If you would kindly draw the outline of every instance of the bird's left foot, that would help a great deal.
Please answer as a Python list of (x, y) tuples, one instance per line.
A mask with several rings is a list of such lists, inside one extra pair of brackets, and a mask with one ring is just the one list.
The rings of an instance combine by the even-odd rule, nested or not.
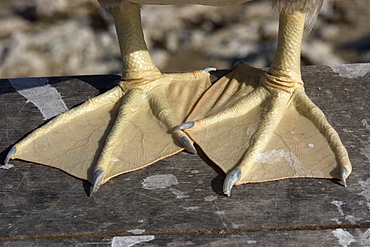
[(6, 159), (6, 163), (11, 159), (21, 159), (58, 168), (74, 176), (91, 182), (92, 186), (91, 194), (97, 191), (100, 185), (117, 175), (139, 169), (178, 152), (184, 149), (194, 153), (196, 152), (191, 139), (183, 131), (173, 129), (179, 124), (184, 121), (206, 89), (211, 86), (208, 69), (185, 73), (159, 74), (154, 79), (150, 80), (139, 79), (130, 81), (121, 81), (120, 85), (105, 93), (91, 99), (79, 106), (56, 117), (13, 146)]
[(224, 194), (230, 195), (232, 187), (239, 184), (268, 181), (287, 178), (301, 177), (334, 178), (341, 180), (346, 186), (346, 179), (351, 172), (351, 166), (347, 152), (337, 133), (326, 119), (323, 113), (308, 97), (305, 92), (301, 81), (285, 83), (280, 77), (275, 77), (264, 71), (243, 64), (212, 86), (202, 98), (193, 112), (188, 119), (197, 119), (199, 120), (183, 123), (177, 128), (185, 131), (203, 150), (208, 157), (224, 170), (227, 175), (224, 184)]

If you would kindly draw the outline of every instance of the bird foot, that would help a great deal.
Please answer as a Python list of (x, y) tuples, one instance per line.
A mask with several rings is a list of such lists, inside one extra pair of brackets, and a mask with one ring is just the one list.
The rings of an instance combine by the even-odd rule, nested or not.
[(196, 154), (192, 139), (183, 131), (174, 128), (185, 120), (206, 89), (211, 86), (209, 73), (203, 70), (199, 70), (186, 73), (160, 74), (153, 80), (142, 81), (138, 80), (122, 81), (120, 85), (103, 94), (93, 98), (79, 106), (58, 116), (32, 133), (13, 147), (8, 154), (6, 162), (12, 159), (21, 159), (58, 168), (76, 177), (90, 181), (93, 185), (91, 194), (97, 191), (100, 186), (114, 176), (139, 169), (185, 149)]
[(208, 157), (224, 170), (227, 174), (224, 184), (224, 193), (229, 196), (233, 185), (289, 178), (303, 177), (332, 178), (340, 179), (344, 186), (351, 171), (351, 166), (346, 149), (341, 142), (337, 133), (328, 122), (322, 112), (308, 97), (305, 92), (301, 81), (291, 82), (286, 82), (279, 78), (274, 78), (266, 72), (249, 66), (245, 64), (241, 64), (233, 71), (217, 82), (205, 93), (188, 119), (198, 119), (178, 125), (176, 129), (185, 131), (200, 147)]

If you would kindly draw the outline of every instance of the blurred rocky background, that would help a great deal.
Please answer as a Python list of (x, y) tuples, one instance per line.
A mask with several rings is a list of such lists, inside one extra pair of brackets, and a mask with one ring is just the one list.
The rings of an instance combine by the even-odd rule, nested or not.
[[(121, 67), (119, 50), (112, 20), (105, 15), (96, 0), (0, 0), (0, 78), (68, 75), (120, 73)], [(269, 0), (256, 0), (242, 5), (215, 7), (192, 5), (170, 6), (143, 6), (142, 11), (143, 27), (149, 49), (156, 64), (162, 71), (180, 71), (212, 66), (222, 69), (229, 68), (238, 60), (244, 60), (251, 65), (261, 67), (268, 66), (273, 58), (276, 44), (278, 21), (278, 14), (273, 11)], [(305, 36), (302, 52), (303, 65), (320, 64), (334, 64), (370, 62), (370, 7), (369, 0), (337, 0), (326, 2), (313, 30)]]

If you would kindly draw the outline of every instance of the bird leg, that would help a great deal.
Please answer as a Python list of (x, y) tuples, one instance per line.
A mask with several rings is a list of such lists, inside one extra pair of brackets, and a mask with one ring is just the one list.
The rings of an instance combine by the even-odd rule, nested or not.
[(118, 1), (100, 0), (101, 4), (112, 14), (115, 22), (124, 68), (122, 78), (118, 86), (103, 94), (89, 100), (83, 104), (69, 111), (58, 116), (32, 133), (13, 147), (6, 160), (17, 158), (34, 162), (58, 168), (76, 177), (90, 181), (93, 185), (91, 193), (96, 192), (100, 185), (117, 175), (142, 168), (158, 160), (179, 152), (185, 148), (192, 152), (196, 152), (193, 143), (186, 133), (181, 130), (174, 130), (174, 127), (184, 122), (192, 109), (206, 89), (211, 85), (208, 72), (201, 70), (185, 73), (162, 74), (154, 64), (147, 49), (141, 27), (140, 12), (140, 5), (124, 1)]
[(304, 177), (335, 178), (340, 179), (345, 186), (346, 180), (351, 171), (351, 166), (346, 149), (341, 142), (337, 133), (328, 122), (320, 109), (309, 99), (304, 90), (300, 69), (300, 51), (306, 13), (299, 11), (291, 13), (281, 13), (279, 19), (279, 31), (277, 51), (271, 66), (267, 71), (254, 68), (242, 63), (233, 71), (217, 82), (206, 92), (189, 117), (197, 121), (187, 122), (177, 127), (177, 130), (184, 130), (203, 150), (207, 156), (223, 169), (227, 175), (224, 182), (224, 193), (229, 196), (233, 186), (246, 183), (269, 181), (283, 178)]

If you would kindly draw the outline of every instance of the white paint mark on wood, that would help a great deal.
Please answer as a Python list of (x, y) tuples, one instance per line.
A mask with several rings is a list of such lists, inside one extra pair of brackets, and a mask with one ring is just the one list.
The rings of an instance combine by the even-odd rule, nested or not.
[(349, 232), (344, 230), (340, 228), (333, 231), (332, 232), (337, 239), (338, 237), (339, 243), (339, 245), (343, 246), (341, 247), (346, 247), (352, 245), (350, 244), (357, 241), (353, 238), (353, 237)]
[(355, 64), (335, 65), (331, 65), (329, 66), (334, 72), (339, 74), (339, 76), (346, 78), (356, 78), (365, 76), (369, 71), (370, 73), (370, 64), (363, 64), (357, 63), (359, 64)]
[(341, 207), (341, 206), (345, 204), (341, 201), (332, 201), (331, 204), (335, 205), (341, 216), (344, 216), (344, 213)]
[(364, 119), (361, 121), (364, 126), (367, 130), (370, 130), (370, 125), (368, 123), (367, 119)]
[[(344, 219), (347, 221), (348, 221), (353, 224), (362, 220), (362, 218), (358, 218), (352, 215), (348, 215), (346, 216), (345, 215), (343, 210), (342, 207), (342, 206), (346, 204), (341, 201), (333, 201), (330, 203), (334, 205), (338, 208), (337, 209), (341, 216), (344, 216)], [(331, 219), (333, 220), (337, 223), (339, 224), (343, 222), (339, 219)]]
[(350, 215), (347, 215), (345, 218), (346, 220), (353, 224), (362, 220), (362, 218), (358, 218), (354, 216)]
[(14, 79), (9, 79), (9, 81), (14, 88), (24, 97), (30, 102), (34, 104), (38, 108), (42, 114), (45, 120), (49, 119), (64, 112), (68, 110), (58, 91), (48, 83), (48, 78), (18, 78)]
[(159, 189), (163, 189), (169, 187), (173, 185), (177, 185), (178, 183), (178, 181), (176, 177), (172, 174), (160, 174), (158, 175), (154, 175), (150, 176), (143, 180), (142, 184), (141, 182), (143, 188), (146, 189), (150, 190)]
[(194, 206), (190, 207), (182, 207), (183, 209), (187, 211), (192, 211), (197, 210), (200, 208), (197, 206)]
[(140, 234), (142, 234), (146, 231), (143, 229), (134, 229), (126, 231), (128, 232), (139, 235)]
[(204, 197), (204, 200), (210, 202), (211, 202), (217, 199), (217, 196), (211, 195)]
[(149, 242), (155, 239), (156, 238), (152, 235), (148, 235), (150, 236), (131, 236), (119, 237), (115, 237), (113, 238), (111, 246), (114, 247), (130, 247), (140, 243), (147, 242)]
[(360, 186), (362, 190), (362, 192), (357, 195), (365, 196), (364, 197), (366, 198), (366, 202), (365, 202), (369, 210), (370, 208), (370, 178), (365, 181), (359, 181)]
[(5, 169), (6, 170), (10, 169), (14, 167), (14, 165), (10, 164), (6, 164), (1, 166), (0, 165), (0, 169)]
[(232, 228), (241, 228), (245, 226), (245, 224), (236, 224), (233, 222), (231, 222)]
[(176, 194), (176, 198), (178, 199), (182, 199), (190, 197), (183, 192), (177, 189), (173, 188), (171, 188), (170, 190), (175, 196)]
[(331, 220), (335, 222), (337, 224), (341, 224), (342, 222), (342, 221), (336, 218), (332, 218)]
[(370, 229), (367, 229), (365, 232), (360, 235), (360, 238), (358, 242), (360, 243), (360, 246), (370, 246)]

